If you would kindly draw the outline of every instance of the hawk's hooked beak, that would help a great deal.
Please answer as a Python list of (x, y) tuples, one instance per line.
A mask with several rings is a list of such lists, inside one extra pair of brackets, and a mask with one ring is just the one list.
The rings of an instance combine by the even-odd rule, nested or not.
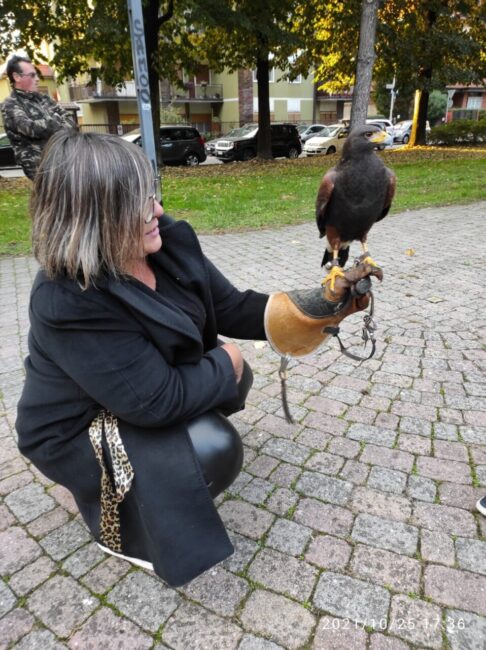
[(385, 131), (381, 131), (377, 132), (373, 132), (370, 138), (369, 137), (370, 142), (377, 144), (381, 143), (386, 139), (386, 135)]

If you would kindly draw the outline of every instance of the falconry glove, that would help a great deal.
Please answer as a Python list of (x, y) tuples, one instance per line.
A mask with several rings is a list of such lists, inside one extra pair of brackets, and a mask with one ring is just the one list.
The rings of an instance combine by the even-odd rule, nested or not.
[(282, 384), (282, 397), (284, 412), (288, 421), (293, 421), (289, 411), (286, 396), (286, 368), (291, 358), (297, 358), (312, 354), (330, 336), (337, 336), (342, 352), (360, 361), (371, 357), (374, 351), (374, 339), (373, 334), (375, 327), (370, 314), (365, 316), (365, 325), (363, 329), (363, 341), (371, 340), (372, 350), (368, 357), (360, 357), (347, 351), (339, 338), (339, 323), (349, 315), (372, 307), (371, 276), (378, 274), (377, 267), (366, 263), (360, 262), (336, 279), (333, 292), (330, 287), (330, 279), (320, 287), (315, 289), (273, 293), (269, 298), (264, 315), (264, 323), (267, 339), (275, 352), (281, 356), (280, 376)]

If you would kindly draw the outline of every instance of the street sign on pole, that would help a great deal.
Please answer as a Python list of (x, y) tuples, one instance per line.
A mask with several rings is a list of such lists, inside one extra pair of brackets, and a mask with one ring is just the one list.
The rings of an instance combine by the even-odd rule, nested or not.
[(160, 200), (160, 185), (154, 136), (148, 71), (149, 71), (146, 53), (143, 17), (141, 0), (127, 0), (134, 73), (139, 114), (143, 150), (151, 162), (154, 172), (154, 176), (157, 180), (157, 196)]

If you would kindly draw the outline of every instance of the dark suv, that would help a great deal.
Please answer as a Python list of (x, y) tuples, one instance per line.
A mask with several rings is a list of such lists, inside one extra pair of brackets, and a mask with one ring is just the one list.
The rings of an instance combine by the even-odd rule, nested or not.
[[(160, 128), (160, 148), (162, 157), (162, 161), (166, 164), (196, 166), (201, 162), (206, 161), (206, 153), (203, 139), (196, 128), (185, 125), (162, 125)], [(139, 128), (121, 137), (126, 140), (141, 145), (141, 134)]]
[[(255, 157), (257, 153), (258, 124), (248, 124), (234, 131), (230, 135), (223, 137), (216, 142), (214, 155), (223, 162), (225, 163), (237, 160), (249, 160)], [(294, 124), (284, 123), (271, 124), (271, 137), (272, 155), (275, 157), (287, 157), (293, 159), (298, 157), (302, 151), (301, 144), (297, 128)]]

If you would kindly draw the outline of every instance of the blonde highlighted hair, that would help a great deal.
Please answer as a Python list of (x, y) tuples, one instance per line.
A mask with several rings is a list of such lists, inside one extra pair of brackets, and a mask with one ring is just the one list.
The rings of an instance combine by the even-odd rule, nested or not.
[(118, 277), (126, 272), (131, 261), (143, 255), (143, 223), (152, 208), (149, 198), (154, 193), (154, 173), (149, 161), (140, 148), (115, 136), (80, 132), (73, 130), (62, 130), (53, 136), (46, 147), (35, 178), (31, 202), (31, 214), (33, 221), (33, 250), (35, 256), (50, 278), (63, 273), (87, 288), (102, 272)]

